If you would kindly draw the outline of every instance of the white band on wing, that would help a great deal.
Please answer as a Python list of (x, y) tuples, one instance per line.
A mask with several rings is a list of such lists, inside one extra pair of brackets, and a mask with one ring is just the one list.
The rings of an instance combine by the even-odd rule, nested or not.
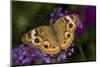
[(36, 32), (37, 31), (33, 30), (32, 29), (31, 34), (32, 39), (36, 38), (35, 37), (35, 34)]
[(65, 16), (66, 19), (69, 20), (69, 23), (72, 23), (72, 18), (71, 20), (70, 16)]

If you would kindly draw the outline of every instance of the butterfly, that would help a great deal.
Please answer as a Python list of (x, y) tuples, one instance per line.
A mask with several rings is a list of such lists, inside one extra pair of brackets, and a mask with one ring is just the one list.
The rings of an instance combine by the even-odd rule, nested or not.
[(61, 50), (66, 49), (69, 47), (70, 47), (70, 46), (74, 39), (74, 34), (76, 29), (78, 25), (79, 16), (76, 14), (70, 14), (66, 15), (62, 17), (57, 20), (56, 20), (54, 24), (50, 24), (49, 26), (43, 25), (45, 26), (40, 26), (33, 29), (27, 33), (25, 33), (22, 37), (23, 44), (24, 43), (28, 45), (32, 45), (40, 49), (43, 53), (48, 54), (56, 54), (60, 52)]

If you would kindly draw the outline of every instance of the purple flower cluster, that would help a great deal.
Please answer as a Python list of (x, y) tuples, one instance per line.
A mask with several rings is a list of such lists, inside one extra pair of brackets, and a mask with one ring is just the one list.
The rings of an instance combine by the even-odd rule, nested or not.
[(43, 54), (45, 53), (41, 52), (41, 50), (35, 47), (30, 45), (26, 46), (24, 45), (26, 44), (22, 44), (17, 48), (15, 48), (12, 52), (12, 61), (13, 65), (24, 65), (37, 64), (50, 63), (58, 63), (62, 61), (63, 59), (67, 59), (68, 56), (72, 56), (71, 55), (74, 51), (74, 44), (72, 44), (69, 48), (65, 50), (60, 52), (59, 54), (51, 55)]
[(50, 18), (51, 18), (49, 21), (51, 24), (55, 22), (57, 19), (66, 15), (67, 15), (68, 11), (66, 10), (64, 10), (60, 7), (56, 8), (55, 8), (53, 12), (50, 14)]
[[(12, 63), (16, 65), (23, 65), (24, 64), (24, 65), (27, 65), (27, 64), (38, 64), (39, 63), (39, 61), (41, 62), (42, 61), (44, 60), (42, 60), (40, 61), (41, 58), (41, 51), (38, 49), (32, 46), (26, 46), (24, 44), (21, 44), (18, 48), (16, 48), (12, 51)], [(35, 59), (36, 58), (36, 59)], [(39, 60), (39, 61), (38, 61)]]

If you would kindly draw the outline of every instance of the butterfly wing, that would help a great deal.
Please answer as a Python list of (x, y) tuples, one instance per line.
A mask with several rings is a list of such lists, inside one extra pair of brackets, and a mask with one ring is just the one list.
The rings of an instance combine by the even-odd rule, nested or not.
[[(58, 44), (55, 39), (55, 38), (52, 33), (52, 30), (50, 26), (42, 26), (38, 27), (32, 30), (31, 33), (31, 40), (29, 41), (27, 38), (27, 37), (24, 36), (23, 39), (24, 37), (23, 42), (27, 44), (28, 43), (29, 45), (29, 42), (31, 42), (32, 45), (37, 47), (43, 52), (47, 54), (55, 54), (59, 52), (60, 50), (59, 46), (57, 46)], [(27, 33), (26, 35), (28, 35)]]
[[(60, 18), (55, 22), (54, 27), (55, 30), (57, 34), (58, 39), (57, 37), (57, 39), (60, 44), (61, 49), (65, 49), (69, 47), (71, 44), (74, 38), (74, 32), (76, 28), (77, 23), (76, 19), (77, 15), (71, 14), (69, 15), (67, 15), (61, 18)], [(71, 23), (71, 27), (70, 25)], [(72, 16), (73, 16), (73, 17), (72, 18)]]
[(29, 32), (23, 35), (21, 39), (23, 43), (28, 44), (32, 44), (32, 42), (31, 31), (29, 31)]
[(79, 22), (79, 18), (77, 14), (70, 14), (65, 16), (67, 23), (66, 27), (69, 32), (75, 32), (76, 29)]

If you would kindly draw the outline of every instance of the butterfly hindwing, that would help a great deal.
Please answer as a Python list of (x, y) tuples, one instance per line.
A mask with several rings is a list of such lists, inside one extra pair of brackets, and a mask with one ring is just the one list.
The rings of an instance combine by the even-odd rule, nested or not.
[(57, 37), (58, 40), (59, 38), (58, 42), (59, 40), (59, 45), (61, 49), (67, 49), (70, 45), (72, 42), (74, 38), (74, 34), (68, 31), (68, 29), (66, 27), (69, 22), (67, 20), (65, 16), (60, 18), (55, 22), (54, 27), (55, 30), (57, 34), (58, 39)]

